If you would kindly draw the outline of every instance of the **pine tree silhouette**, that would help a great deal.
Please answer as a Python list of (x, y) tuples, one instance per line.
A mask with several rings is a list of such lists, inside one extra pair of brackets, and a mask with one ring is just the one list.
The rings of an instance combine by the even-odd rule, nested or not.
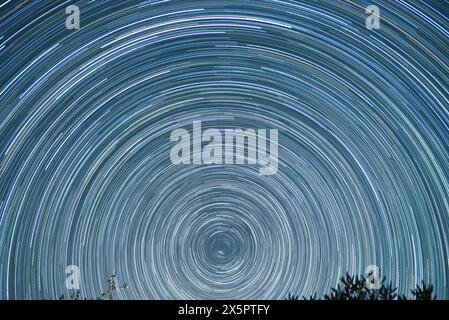
[[(376, 288), (370, 288), (367, 285), (367, 279), (363, 275), (359, 276), (351, 276), (348, 272), (346, 275), (341, 277), (339, 283), (336, 288), (331, 288), (331, 292), (323, 296), (323, 300), (429, 300), (436, 299), (436, 297), (433, 293), (434, 285), (426, 285), (423, 280), (420, 287), (418, 284), (415, 289), (411, 290), (411, 297), (409, 298), (405, 295), (397, 295), (398, 288), (394, 287), (391, 282), (386, 283), (386, 278), (384, 276)], [(299, 295), (295, 295), (290, 292), (285, 300), (300, 300)], [(317, 300), (316, 293), (308, 298), (303, 296), (302, 300)]]
[(104, 300), (113, 300), (113, 296), (114, 292), (125, 289), (126, 289), (130, 286), (126, 283), (121, 286), (118, 285), (116, 281), (117, 277), (117, 274), (112, 274), (114, 275), (111, 275), (108, 281), (108, 285), (107, 290), (97, 299)]
[[(96, 298), (98, 300), (113, 300), (115, 292), (121, 290), (127, 289), (130, 285), (126, 283), (120, 286), (117, 283), (117, 274), (112, 274), (108, 280), (108, 285), (106, 291)], [(92, 300), (92, 298), (81, 297), (81, 293), (80, 290), (73, 289), (70, 291), (70, 295), (67, 300)], [(66, 300), (65, 296), (64, 294), (60, 296), (59, 295), (58, 300)]]

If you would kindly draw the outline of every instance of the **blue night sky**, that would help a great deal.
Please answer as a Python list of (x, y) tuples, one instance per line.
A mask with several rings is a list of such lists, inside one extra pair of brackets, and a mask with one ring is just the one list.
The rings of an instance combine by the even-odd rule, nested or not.
[[(77, 265), (81, 271), (81, 294), (91, 297), (101, 293), (110, 274), (115, 273), (131, 287), (118, 293), (120, 299), (282, 299), (290, 292), (306, 295), (327, 293), (344, 273), (361, 274), (373, 264), (404, 294), (422, 280), (433, 285), (438, 298), (449, 298), (449, 1), (362, 0), (118, 1), (0, 0), (0, 299), (50, 299), (66, 292), (66, 266)], [(172, 131), (181, 128), (192, 134), (193, 121), (201, 121), (202, 129), (278, 129), (278, 171), (272, 175), (260, 175), (258, 164), (174, 164), (170, 158)], [(74, 4), (80, 9), (80, 29), (66, 29), (66, 7)], [(380, 29), (370, 29), (365, 26), (368, 4), (380, 8)]]

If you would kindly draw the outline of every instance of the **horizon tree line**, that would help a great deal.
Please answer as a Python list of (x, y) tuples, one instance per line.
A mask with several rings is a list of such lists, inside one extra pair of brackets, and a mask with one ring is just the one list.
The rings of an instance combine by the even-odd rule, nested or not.
[[(330, 289), (329, 293), (325, 294), (319, 298), (316, 293), (308, 297), (297, 294), (288, 293), (288, 295), (284, 300), (364, 300), (433, 300), (438, 299), (434, 293), (434, 286), (427, 284), (423, 281), (410, 291), (410, 295), (398, 294), (398, 288), (393, 286), (392, 282), (386, 283), (385, 275), (380, 282), (378, 288), (372, 289), (367, 286), (367, 278), (362, 275), (357, 275), (353, 276), (347, 273), (341, 277), (336, 287)], [(96, 300), (113, 300), (116, 292), (129, 288), (129, 284), (118, 285), (117, 280), (117, 274), (113, 274), (109, 277), (106, 289), (103, 293), (96, 297)], [(73, 289), (67, 297), (63, 294), (57, 299), (62, 300), (92, 300), (92, 298), (82, 297), (80, 291)]]

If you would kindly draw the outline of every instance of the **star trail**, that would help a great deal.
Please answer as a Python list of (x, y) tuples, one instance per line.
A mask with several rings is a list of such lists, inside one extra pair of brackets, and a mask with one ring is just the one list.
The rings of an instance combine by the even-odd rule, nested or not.
[[(232, 1), (6, 1), (0, 2), (0, 299), (53, 299), (65, 292), (66, 266), (75, 265), (81, 269), (81, 294), (94, 297), (103, 291), (109, 275), (116, 272), (131, 287), (118, 293), (120, 299), (282, 299), (290, 292), (306, 295), (326, 293), (344, 273), (361, 274), (368, 265), (376, 265), (405, 294), (422, 280), (434, 285), (438, 298), (449, 298), (449, 107), (449, 1), (276, 0)], [(258, 175), (258, 168), (250, 165), (183, 165), (170, 162), (171, 132), (179, 128), (191, 129), (193, 121), (201, 121), (202, 128), (273, 128), (278, 130), (279, 166), (275, 175)], [(75, 5), (80, 8), (80, 29), (66, 29), (66, 6)], [(380, 29), (367, 29), (365, 24), (369, 4), (380, 7)]]

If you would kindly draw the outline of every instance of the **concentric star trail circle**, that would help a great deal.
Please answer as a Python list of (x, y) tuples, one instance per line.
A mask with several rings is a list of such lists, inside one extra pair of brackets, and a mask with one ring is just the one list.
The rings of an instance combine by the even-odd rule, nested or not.
[[(82, 296), (94, 297), (103, 292), (107, 278), (114, 272), (132, 287), (117, 294), (119, 299), (282, 299), (290, 292), (305, 295), (326, 293), (345, 272), (361, 274), (368, 265), (376, 265), (404, 294), (422, 280), (434, 284), (437, 297), (448, 298), (449, 164), (449, 55), (449, 3), (445, 1), (186, 1), (5, 1), (0, 7), (0, 299), (50, 299), (65, 293), (66, 265), (80, 266)], [(194, 120), (200, 120), (203, 128), (279, 129), (279, 169), (274, 176), (261, 176), (253, 165), (174, 165), (170, 160), (170, 133), (179, 127), (191, 131)], [(380, 6), (381, 29), (365, 29), (366, 8), (370, 3)], [(80, 30), (67, 30), (65, 25), (67, 5), (80, 6)]]

